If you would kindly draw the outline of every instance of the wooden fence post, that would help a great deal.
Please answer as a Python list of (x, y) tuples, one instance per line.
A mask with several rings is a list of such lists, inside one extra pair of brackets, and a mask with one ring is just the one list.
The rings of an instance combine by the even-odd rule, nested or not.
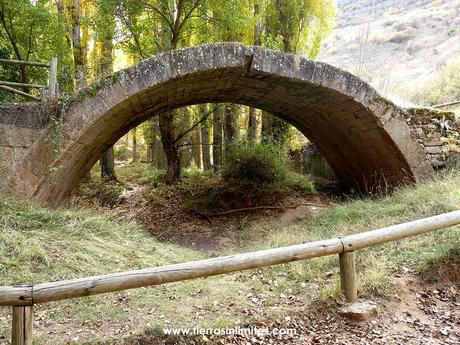
[(48, 88), (49, 98), (54, 99), (57, 97), (57, 73), (58, 61), (56, 57), (52, 57), (50, 62), (50, 66), (49, 83)]
[(32, 345), (33, 315), (33, 306), (14, 306), (12, 314), (12, 336), (11, 341), (12, 345)]
[(342, 291), (345, 296), (348, 303), (353, 303), (357, 302), (356, 274), (355, 265), (355, 258), (353, 252), (344, 252), (339, 255), (340, 266), (341, 286)]

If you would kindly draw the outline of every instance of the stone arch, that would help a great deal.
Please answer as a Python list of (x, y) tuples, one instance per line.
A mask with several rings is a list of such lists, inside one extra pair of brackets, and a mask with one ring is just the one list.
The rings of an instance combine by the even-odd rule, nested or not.
[(306, 135), (320, 150), (345, 186), (365, 192), (386, 191), (402, 183), (414, 183), (433, 171), (419, 144), (411, 135), (402, 115), (403, 110), (382, 97), (369, 85), (351, 74), (327, 64), (258, 47), (252, 47), (234, 43), (204, 45), (160, 54), (101, 81), (75, 97), (62, 113), (63, 127), (60, 131), (59, 154), (49, 139), (52, 126), (35, 142), (22, 162), (14, 171), (7, 185), (21, 195), (32, 196), (49, 203), (60, 203), (69, 196), (102, 153), (128, 131), (156, 114), (184, 106), (202, 103), (237, 103), (266, 110), (291, 123)]

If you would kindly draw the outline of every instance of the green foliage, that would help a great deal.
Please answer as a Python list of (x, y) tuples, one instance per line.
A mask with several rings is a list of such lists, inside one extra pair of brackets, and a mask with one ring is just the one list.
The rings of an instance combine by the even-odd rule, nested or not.
[(321, 41), (332, 31), (336, 10), (334, 2), (329, 0), (293, 0), (289, 1), (266, 1), (267, 23), (267, 27), (265, 35), (265, 41), (268, 47), (292, 53), (305, 54), (312, 58), (316, 58), (319, 54)]
[(215, 177), (208, 173), (203, 173), (194, 169), (189, 169), (180, 185), (183, 191), (185, 208), (208, 210), (217, 210), (265, 205), (271, 205), (282, 199), (289, 194), (297, 192), (303, 194), (314, 192), (314, 186), (309, 176), (296, 173), (290, 170), (290, 163), (287, 151), (273, 144), (256, 144), (253, 149), (235, 142), (229, 149), (223, 164), (220, 177)]
[(457, 28), (453, 27), (452, 27), (448, 29), (447, 34), (449, 37), (453, 37), (456, 33), (457, 32)]
[(151, 185), (159, 185), (164, 175), (164, 171), (156, 168), (152, 166), (150, 166), (142, 172), (142, 173), (138, 180), (139, 184), (144, 185), (148, 184)]
[[(66, 44), (64, 32), (58, 22), (58, 17), (53, 11), (53, 3), (49, 0), (39, 0), (35, 1), (23, 0), (3, 0), (0, 9), (0, 51), (3, 58), (31, 61), (49, 62), (52, 56), (58, 56), (60, 67), (69, 64), (69, 48)], [(48, 70), (43, 68), (12, 66), (6, 67), (0, 66), (0, 75), (3, 80), (45, 84), (48, 77)], [(4, 101), (11, 101), (12, 97), (17, 101), (28, 100), (18, 96), (11, 96), (7, 97), (3, 96)], [(65, 87), (66, 80), (60, 78), (61, 89)]]
[[(15, 82), (21, 82), (21, 76), (19, 70), (16, 66), (12, 65), (8, 65), (0, 64), (0, 80), (10, 81)], [(3, 91), (0, 91), (0, 103), (12, 103), (19, 99), (17, 96), (11, 93)], [(5, 59), (10, 59), (12, 58), (11, 54), (11, 50), (6, 47), (1, 46), (0, 51), (0, 58)], [(0, 41), (0, 44), (4, 45), (4, 42)]]
[(311, 178), (307, 175), (291, 171), (288, 171), (286, 176), (286, 180), (285, 181), (287, 190), (296, 190), (302, 193), (306, 194), (311, 193), (315, 191), (315, 187), (313, 182)]
[(314, 191), (314, 186), (309, 176), (292, 171), (291, 164), (288, 151), (285, 147), (273, 144), (268, 144), (260, 143), (251, 148), (240, 143), (234, 143), (230, 148), (225, 158), (221, 173), (224, 183), (230, 184), (251, 185), (256, 188), (272, 190), (282, 192), (289, 192), (293, 190), (297, 190), (304, 193), (309, 193)]
[(235, 0), (233, 1), (205, 1), (202, 10), (203, 14), (211, 17), (212, 21), (205, 20), (197, 38), (197, 43), (206, 42), (239, 41), (238, 42), (253, 43), (253, 32), (254, 20), (253, 9), (249, 1), (241, 0)]
[(286, 180), (287, 167), (290, 163), (286, 157), (288, 157), (287, 153), (279, 147), (271, 144), (257, 144), (252, 148), (240, 143), (233, 143), (227, 152), (222, 169), (222, 176), (224, 180), (248, 181), (252, 183), (269, 184), (274, 184)]

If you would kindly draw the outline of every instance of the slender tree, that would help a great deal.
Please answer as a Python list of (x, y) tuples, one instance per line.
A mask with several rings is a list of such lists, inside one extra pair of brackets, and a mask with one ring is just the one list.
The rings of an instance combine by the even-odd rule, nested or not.
[[(261, 46), (262, 42), (262, 36), (263, 24), (262, 19), (260, 13), (260, 5), (257, 1), (253, 5), (254, 22), (253, 33), (253, 44), (256, 46)], [(249, 114), (247, 134), (247, 139), (249, 146), (254, 146), (257, 134), (258, 121), (257, 118), (257, 109), (250, 107), (249, 110)]]
[(132, 163), (137, 163), (139, 159), (138, 152), (137, 133), (137, 127), (136, 127), (132, 129), (132, 144), (133, 150), (132, 159)]
[(200, 127), (196, 126), (194, 129), (193, 141), (192, 146), (193, 146), (193, 150), (194, 162), (197, 168), (201, 169), (202, 165), (202, 156), (201, 145), (202, 147), (201, 134)]
[(75, 89), (78, 91), (83, 89), (86, 85), (85, 60), (84, 50), (82, 45), (80, 20), (81, 12), (80, 0), (72, 0), (72, 4), (70, 10), (71, 15), (72, 31), (72, 46), (74, 62), (75, 74)]
[(224, 113), (225, 117), (224, 118), (224, 134), (225, 152), (229, 152), (228, 151), (232, 143), (238, 139), (238, 132), (237, 119), (239, 111), (239, 106), (235, 104), (225, 104)]
[[(335, 4), (330, 0), (270, 0), (266, 7), (264, 45), (270, 48), (277, 49), (285, 52), (297, 54), (305, 54), (312, 58), (316, 58), (319, 54), (321, 41), (331, 32), (335, 13)], [(262, 136), (265, 141), (269, 141), (273, 140), (280, 144), (284, 144), (288, 137), (289, 125), (284, 121), (268, 113), (264, 113), (262, 119)]]
[[(99, 51), (96, 52), (96, 72), (99, 78), (107, 77), (113, 73), (113, 39), (115, 32), (115, 22), (113, 14), (115, 6), (106, 0), (99, 0), (95, 3), (96, 7), (96, 12), (94, 25), (94, 29), (96, 33)], [(102, 154), (100, 161), (101, 171), (101, 177), (110, 180), (117, 180), (116, 173), (115, 174), (114, 150), (113, 146)]]
[[(207, 171), (211, 169), (211, 157), (210, 148), (209, 129), (209, 125), (210, 121), (206, 120), (201, 123), (201, 147), (203, 164), (203, 168), (206, 172)], [(200, 116), (204, 116), (208, 111), (208, 108), (206, 104), (203, 104), (199, 106), (200, 112)]]
[(222, 160), (223, 148), (223, 108), (219, 108), (213, 115), (213, 123), (212, 121), (213, 129), (213, 168), (216, 173), (220, 168)]

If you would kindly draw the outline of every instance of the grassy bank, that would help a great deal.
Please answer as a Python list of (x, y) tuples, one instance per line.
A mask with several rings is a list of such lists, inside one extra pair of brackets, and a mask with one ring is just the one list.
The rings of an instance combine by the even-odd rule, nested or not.
[[(277, 320), (293, 313), (302, 311), (312, 301), (331, 296), (338, 297), (337, 257), (327, 257), (264, 269), (173, 284), (41, 305), (36, 308), (35, 332), (38, 344), (49, 343), (83, 342), (108, 337), (118, 337), (158, 327), (190, 327), (198, 324), (204, 327), (235, 325), (265, 319)], [(0, 202), (0, 285), (49, 281), (188, 261), (205, 257), (202, 253), (170, 244), (160, 243), (134, 223), (118, 222), (93, 210), (75, 209), (51, 210), (39, 207), (30, 202), (3, 197)], [(230, 252), (241, 252), (310, 241), (353, 233), (428, 216), (460, 208), (460, 174), (441, 175), (414, 188), (404, 188), (389, 196), (376, 199), (351, 200), (334, 205), (317, 218), (303, 220), (288, 226), (272, 220), (246, 225), (239, 231), (239, 245)], [(404, 267), (421, 272), (434, 263), (449, 255), (458, 255), (460, 248), (460, 232), (457, 227), (358, 252), (359, 295), (374, 298), (389, 295), (392, 270)], [(0, 342), (8, 338), (10, 329), (9, 309), (2, 307), (0, 321)]]

